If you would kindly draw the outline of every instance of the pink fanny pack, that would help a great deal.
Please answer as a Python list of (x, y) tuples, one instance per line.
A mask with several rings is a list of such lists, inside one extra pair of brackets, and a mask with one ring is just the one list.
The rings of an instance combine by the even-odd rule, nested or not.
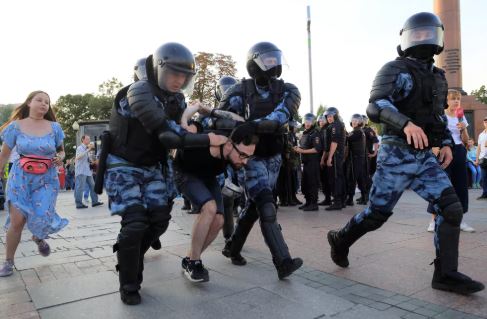
[(20, 160), (20, 165), (23, 170), (28, 173), (35, 174), (45, 174), (52, 165), (52, 159), (50, 158), (34, 155), (21, 155)]

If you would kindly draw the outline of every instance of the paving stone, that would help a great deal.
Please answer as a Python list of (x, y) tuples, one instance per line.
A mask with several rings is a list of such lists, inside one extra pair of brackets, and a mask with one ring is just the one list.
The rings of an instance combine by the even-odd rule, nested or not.
[[(40, 310), (41, 317), (44, 319), (93, 319), (97, 318), (110, 319), (142, 319), (165, 318), (171, 314), (172, 310), (153, 298), (144, 294), (144, 290), (141, 291), (142, 299), (142, 304), (138, 306), (127, 306), (122, 303), (118, 292), (93, 298), (86, 299)], [(187, 317), (181, 316), (184, 319)]]
[(408, 313), (401, 317), (404, 319), (424, 319), (428, 317), (414, 313)]
[(66, 279), (62, 279), (40, 284), (35, 286), (27, 287), (30, 295), (37, 309), (40, 309), (88, 298), (102, 295), (116, 291), (118, 291), (119, 285), (117, 276), (112, 272), (105, 272), (96, 274), (80, 276)]
[(368, 306), (378, 310), (385, 310), (391, 307), (391, 305), (379, 302), (374, 302), (376, 303), (372, 303), (368, 305)]
[(420, 308), (419, 306), (412, 304), (408, 302), (404, 302), (397, 305), (395, 306), (397, 307), (406, 310), (410, 311), (414, 311), (416, 309)]
[(433, 317), (438, 314), (438, 312), (433, 310), (421, 307), (422, 308), (415, 309), (414, 312), (418, 314), (423, 315), (427, 317)]
[(338, 314), (332, 317), (335, 319), (362, 319), (366, 318), (383, 319), (397, 319), (402, 318), (398, 315), (393, 314), (386, 311), (381, 311), (367, 307), (363, 305), (357, 305), (351, 309)]

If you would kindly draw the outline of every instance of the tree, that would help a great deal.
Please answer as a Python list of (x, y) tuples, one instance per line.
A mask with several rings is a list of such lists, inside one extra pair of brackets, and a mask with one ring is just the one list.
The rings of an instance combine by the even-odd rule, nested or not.
[(320, 104), (319, 108), (318, 108), (316, 116), (317, 116), (317, 118), (324, 114), (325, 112), (325, 111), (329, 108), (325, 105)]
[(16, 105), (10, 104), (8, 105), (7, 105), (0, 107), (0, 126), (4, 124), (4, 123), (8, 121)]
[(485, 85), (483, 85), (477, 90), (473, 90), (471, 93), (471, 95), (475, 96), (477, 100), (485, 104), (487, 104), (487, 90)]
[(115, 78), (113, 78), (99, 85), (99, 94), (95, 95), (91, 94), (77, 95), (68, 94), (60, 97), (53, 107), (56, 113), (57, 120), (61, 125), (65, 134), (65, 144), (66, 156), (70, 157), (74, 155), (74, 147), (76, 144), (76, 133), (72, 127), (75, 122), (94, 120), (107, 120), (110, 116), (114, 98), (119, 89), (123, 87), (123, 84)]
[(198, 72), (195, 77), (194, 90), (190, 98), (193, 100), (199, 100), (208, 105), (216, 105), (214, 94), (217, 80), (225, 75), (230, 76), (235, 76), (236, 72), (235, 62), (231, 56), (217, 53), (216, 54), (204, 52), (198, 52), (195, 57), (198, 68)]

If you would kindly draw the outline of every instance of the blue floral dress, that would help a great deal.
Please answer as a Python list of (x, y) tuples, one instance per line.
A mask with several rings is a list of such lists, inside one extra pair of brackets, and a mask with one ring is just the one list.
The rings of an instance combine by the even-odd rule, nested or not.
[[(53, 164), (45, 174), (36, 175), (24, 172), (17, 158), (14, 162), (9, 175), (6, 192), (7, 210), (10, 204), (17, 208), (23, 214), (26, 219), (26, 223), (28, 228), (34, 236), (40, 239), (45, 239), (50, 234), (58, 232), (68, 224), (68, 220), (59, 216), (56, 212), (55, 208), (58, 192), (60, 187), (58, 178), (57, 169)], [(15, 145), (19, 154), (26, 155), (37, 155), (52, 158), (55, 156), (57, 148), (62, 145), (64, 137), (64, 133), (58, 122), (51, 122), (52, 131), (44, 136), (34, 136), (23, 133), (20, 129), (18, 122), (14, 121), (3, 130), (1, 137), (4, 142), (11, 150)], [(8, 217), (5, 227), (8, 228), (10, 222)]]

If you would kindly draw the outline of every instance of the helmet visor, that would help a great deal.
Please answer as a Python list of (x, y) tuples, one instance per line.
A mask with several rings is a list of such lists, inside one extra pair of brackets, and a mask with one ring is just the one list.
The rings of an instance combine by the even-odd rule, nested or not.
[(281, 66), (286, 63), (283, 63), (284, 59), (281, 51), (271, 51), (260, 54), (259, 54), (253, 59), (254, 61), (259, 67), (262, 71), (267, 71), (273, 68), (279, 66)]
[(158, 73), (158, 86), (163, 90), (173, 93), (182, 93), (188, 96), (190, 96), (192, 93), (194, 85), (194, 74), (192, 73), (182, 72), (175, 69), (166, 65), (164, 65)]
[(427, 44), (432, 45), (436, 45), (443, 48), (443, 28), (436, 26), (422, 26), (420, 27), (414, 28), (403, 31), (401, 35), (401, 50), (407, 50), (407, 49), (415, 46)]

